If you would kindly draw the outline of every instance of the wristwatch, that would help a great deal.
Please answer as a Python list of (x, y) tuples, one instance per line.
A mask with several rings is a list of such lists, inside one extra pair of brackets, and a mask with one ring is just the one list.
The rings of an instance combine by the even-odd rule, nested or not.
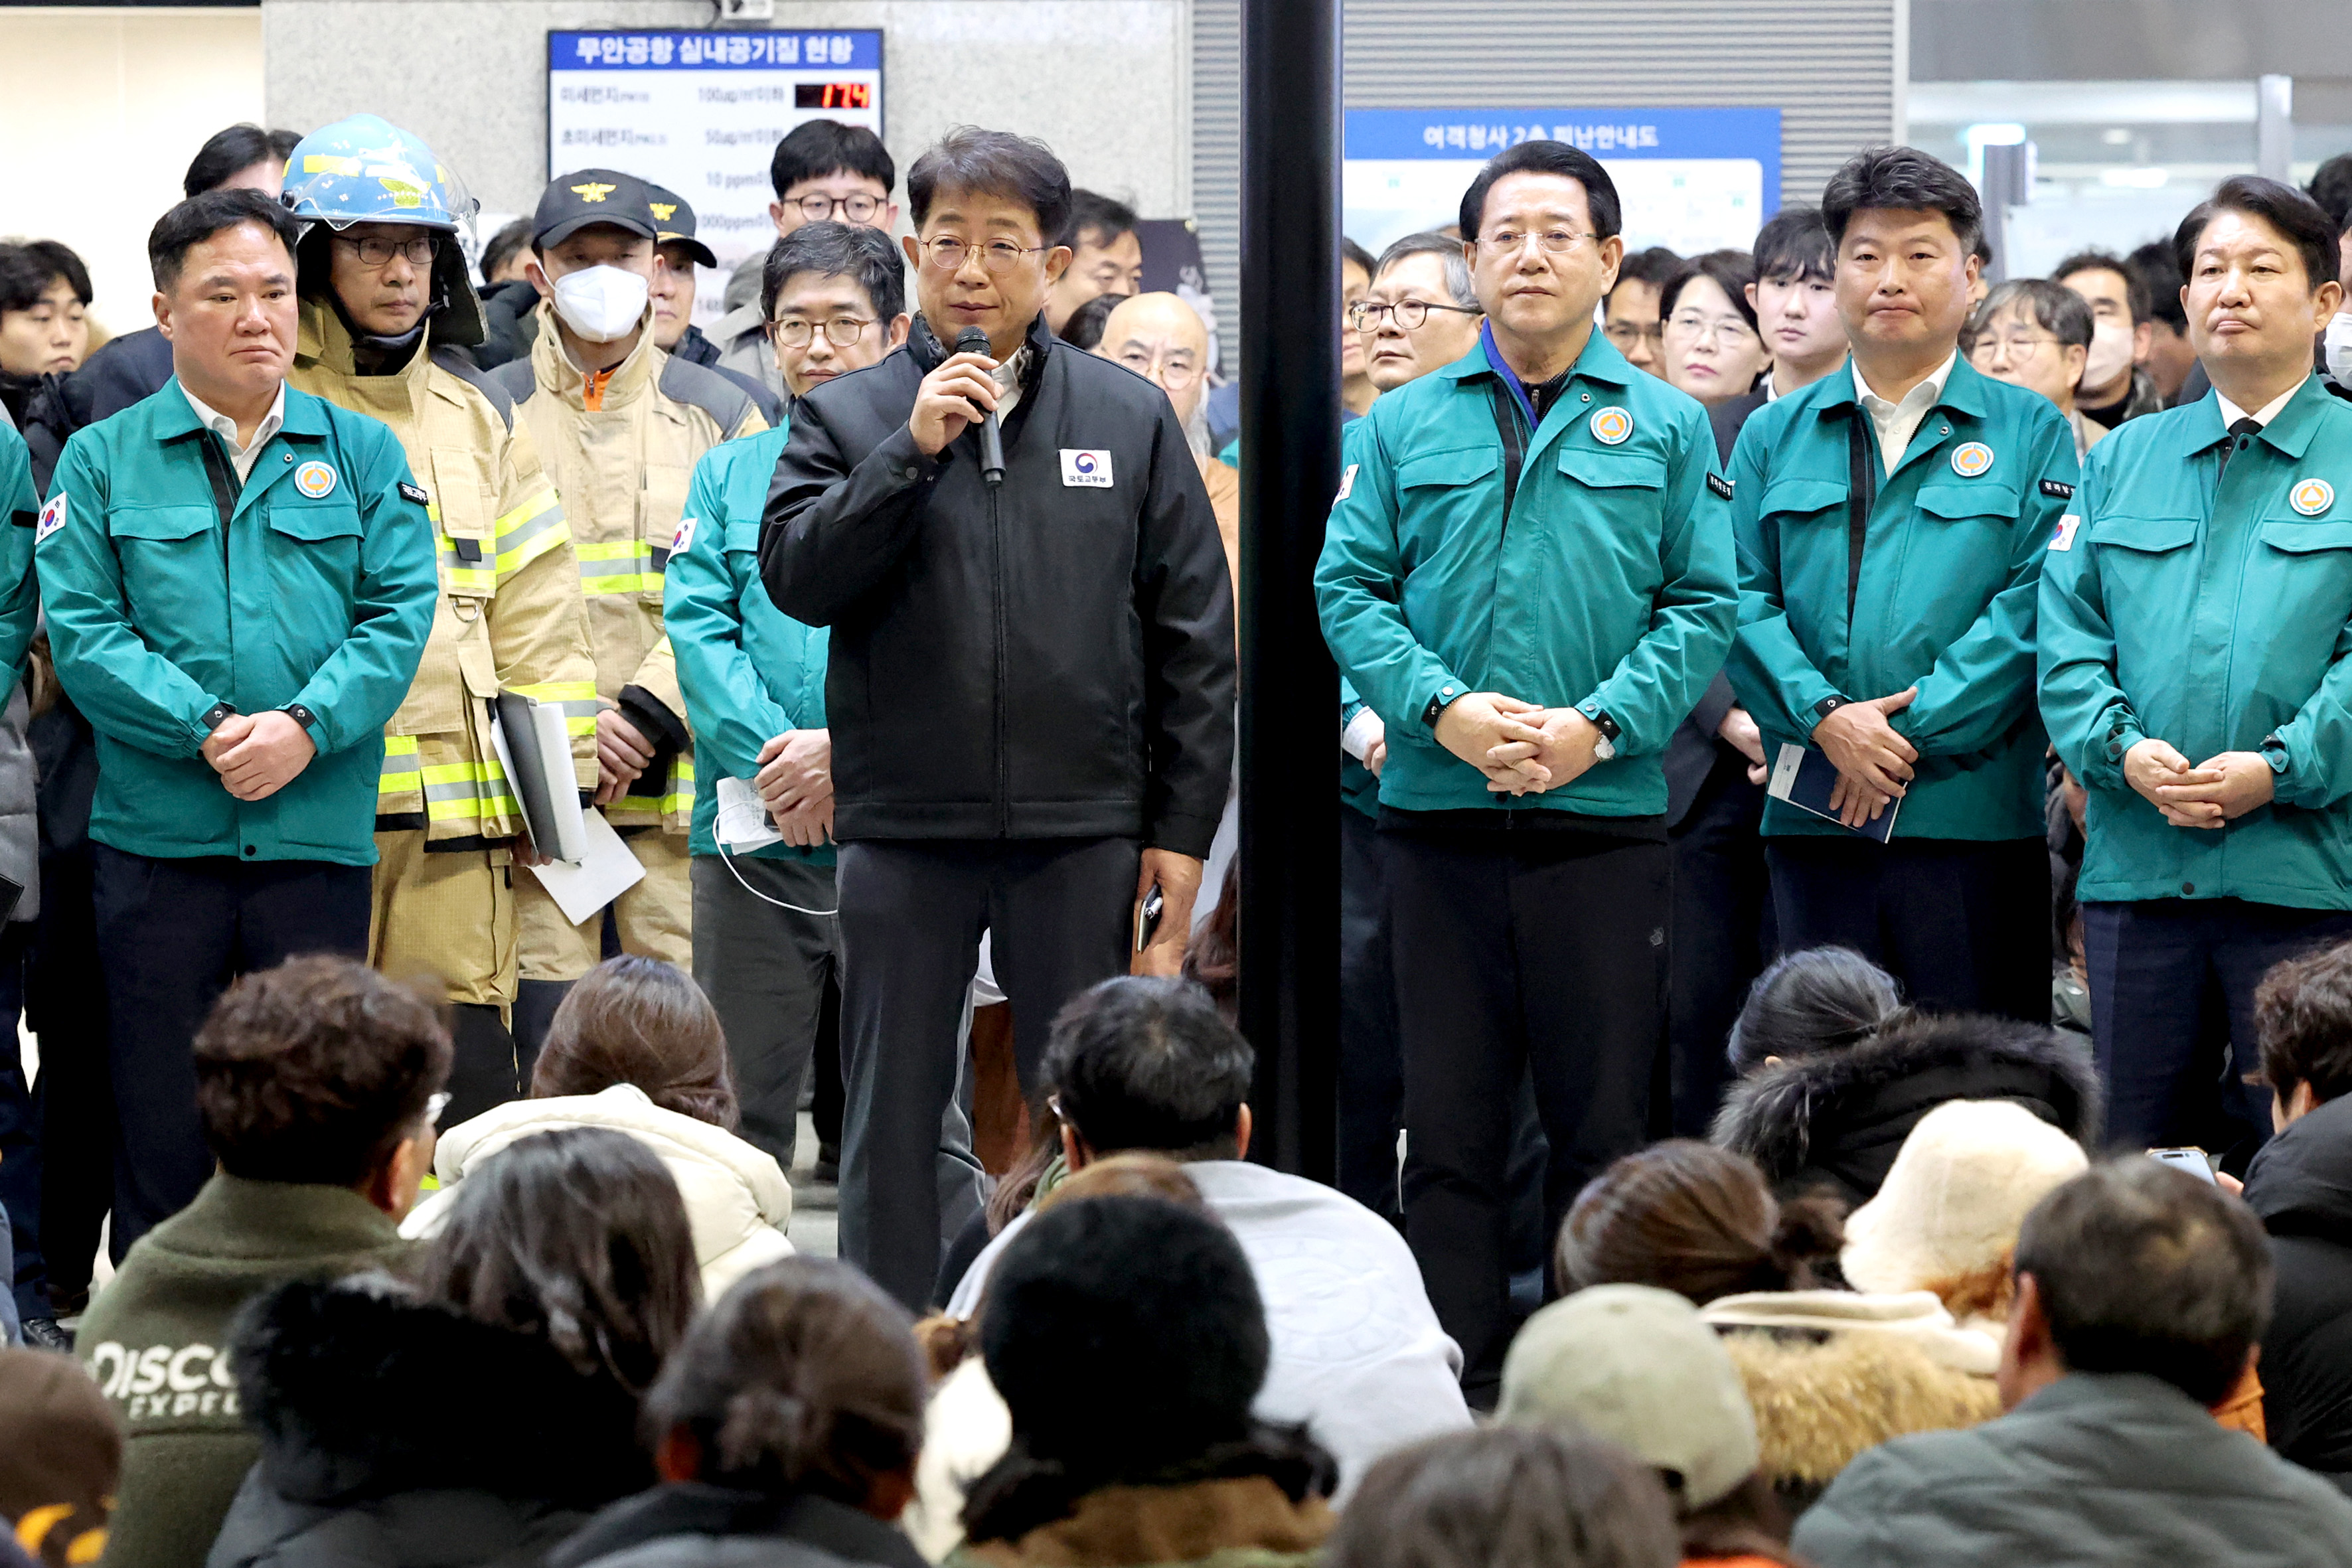
[(1600, 731), (1600, 739), (1595, 742), (1594, 756), (1596, 761), (1604, 762), (1612, 760), (1617, 753), (1615, 742), (1622, 737), (1622, 729), (1610, 714), (1594, 702), (1589, 701), (1579, 709)]

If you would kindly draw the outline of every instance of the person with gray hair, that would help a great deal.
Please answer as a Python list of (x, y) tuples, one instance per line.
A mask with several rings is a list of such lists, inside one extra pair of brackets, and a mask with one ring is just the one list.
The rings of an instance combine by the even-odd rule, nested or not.
[(2066, 416), (2074, 431), (2078, 460), (2109, 430), (2082, 415), (2076, 395), (2085, 367), (2095, 325), (2091, 308), (2074, 289), (2044, 279), (2019, 279), (1998, 283), (1976, 310), (1965, 333), (1971, 365), (1995, 379), (2042, 393)]
[(1349, 309), (1349, 322), (1365, 343), (1368, 374), (1374, 386), (1384, 393), (1458, 360), (1474, 349), (1484, 316), (1472, 286), (1469, 268), (1461, 240), (1432, 232), (1409, 235), (1391, 243), (1379, 258), (1367, 296)]
[(2249, 1367), (2271, 1313), (2273, 1270), (2268, 1241), (2253, 1214), (2210, 1182), (2134, 1154), (2099, 1165), (2050, 1192), (2024, 1219), (2015, 1249), (2015, 1294), (1998, 1380), (2007, 1415), (1970, 1430), (1900, 1436), (1855, 1459), (1798, 1525), (1795, 1548), (1821, 1568), (1850, 1568), (1898, 1561), (1916, 1568), (1999, 1561), (2047, 1564), (2228, 1561), (2239, 1564), (2352, 1565), (2352, 1503), (2332, 1485), (2217, 1424), (2209, 1410), (2227, 1398)]

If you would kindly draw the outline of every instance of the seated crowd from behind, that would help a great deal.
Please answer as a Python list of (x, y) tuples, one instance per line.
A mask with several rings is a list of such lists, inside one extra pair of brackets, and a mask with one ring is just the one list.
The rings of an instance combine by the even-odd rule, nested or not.
[[(1497, 1425), (1474, 1429), (1456, 1383), (1460, 1367), (1393, 1228), (1328, 1189), (1246, 1163), (1252, 1053), (1196, 985), (1139, 977), (1102, 983), (1056, 1019), (1043, 1069), (1060, 1154), (950, 1293), (953, 1314), (922, 1324), (848, 1264), (782, 1254), (713, 1266), (711, 1213), (756, 1214), (747, 1159), (724, 1153), (728, 1083), (717, 1024), (683, 976), (646, 960), (603, 966), (563, 1004), (527, 1100), (451, 1131), (436, 1193), (416, 1208), (451, 1047), (429, 1005), (342, 958), (299, 958), (231, 986), (197, 1040), (198, 1097), (220, 1168), (194, 1205), (137, 1243), (84, 1325), (89, 1384), (42, 1382), (35, 1352), (1, 1355), (0, 1508), (45, 1562), (116, 1562), (168, 1568), (295, 1568), (353, 1561), (597, 1567), (1121, 1568), (1215, 1562), (1400, 1568), (2165, 1562), (2352, 1564), (2337, 1399), (2348, 1232), (2329, 1206), (2345, 1155), (2334, 1107), (2352, 1084), (2352, 943), (2277, 969), (2260, 994), (2264, 1066), (2283, 1131), (2252, 1170), (2246, 1198), (2135, 1154), (2098, 1163), (2033, 1094), (1974, 1096), (1948, 1060), (1909, 1085), (1959, 1089), (1919, 1111), (1857, 1207), (1827, 1173), (1785, 1195), (1739, 1151), (1674, 1140), (1618, 1160), (1584, 1188), (1559, 1236), (1555, 1301), (1526, 1322), (1504, 1361)], [(1781, 1069), (1934, 1025), (1850, 955), (1825, 955), (1760, 982), (1733, 1044)]]

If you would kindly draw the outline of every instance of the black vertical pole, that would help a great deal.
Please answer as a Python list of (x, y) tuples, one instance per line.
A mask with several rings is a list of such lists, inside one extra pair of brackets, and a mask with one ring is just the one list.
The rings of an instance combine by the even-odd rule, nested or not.
[(1255, 1157), (1278, 1168), (1329, 1182), (1335, 1171), (1339, 970), (1338, 905), (1337, 676), (1318, 626), (1311, 580), (1339, 476), (1339, 0), (1241, 0), (1243, 79), (1241, 258), (1243, 488), (1240, 770), (1239, 1026), (1257, 1050)]

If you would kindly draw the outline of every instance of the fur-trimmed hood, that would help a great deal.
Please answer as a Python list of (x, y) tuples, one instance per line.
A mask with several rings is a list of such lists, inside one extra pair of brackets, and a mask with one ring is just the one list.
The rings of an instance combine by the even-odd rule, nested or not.
[(287, 1501), (331, 1508), (419, 1490), (458, 1488), (591, 1510), (652, 1483), (652, 1468), (635, 1440), (635, 1399), (606, 1380), (584, 1376), (541, 1340), (475, 1321), (446, 1307), (422, 1300), (392, 1278), (379, 1273), (329, 1285), (299, 1283), (280, 1288), (247, 1309), (239, 1322), (233, 1361), (243, 1407), (262, 1442), (258, 1479)]
[(1786, 1197), (1826, 1185), (1854, 1205), (1873, 1197), (1914, 1126), (1939, 1104), (1957, 1100), (1998, 1100), (2016, 1102), (2090, 1148), (2097, 1146), (2102, 1102), (2089, 1051), (2080, 1043), (2044, 1026), (1982, 1016), (1925, 1016), (1905, 1020), (1853, 1047), (1783, 1060), (1734, 1082), (1714, 1126), (1713, 1142), (1755, 1159), (1774, 1188)]
[(1971, 1427), (2001, 1413), (1995, 1381), (1939, 1365), (1930, 1350), (1906, 1334), (1858, 1329), (1830, 1333), (1824, 1340), (1740, 1328), (1723, 1334), (1757, 1418), (1763, 1476), (1785, 1492), (1806, 1496), (1827, 1485), (1860, 1452), (1909, 1433)]

